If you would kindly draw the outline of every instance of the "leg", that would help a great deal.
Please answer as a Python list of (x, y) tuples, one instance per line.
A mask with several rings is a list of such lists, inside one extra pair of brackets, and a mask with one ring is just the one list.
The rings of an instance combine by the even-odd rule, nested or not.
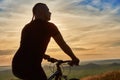
[(28, 73), (28, 77), (27, 80), (47, 80), (47, 77), (43, 69), (41, 68), (43, 67), (39, 67), (39, 69), (37, 68), (32, 68), (32, 70)]

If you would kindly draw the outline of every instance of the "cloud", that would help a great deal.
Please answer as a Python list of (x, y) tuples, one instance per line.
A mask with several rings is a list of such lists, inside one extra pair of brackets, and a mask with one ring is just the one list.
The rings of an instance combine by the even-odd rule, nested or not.
[(3, 55), (8, 55), (16, 53), (15, 52), (15, 50), (0, 50), (0, 56)]
[(0, 12), (4, 11), (2, 10), (4, 9), (0, 8)]
[[(65, 1), (61, 0), (62, 1), (58, 3), (55, 5), (60, 5), (62, 2), (62, 5), (64, 6), (57, 8), (56, 6), (56, 10), (64, 14), (65, 13), (78, 16), (88, 16), (99, 17), (97, 16), (101, 17), (106, 15), (107, 16), (111, 17), (113, 14), (113, 17), (117, 15), (119, 12), (120, 14), (120, 6), (118, 2), (120, 1), (118, 0), (113, 1), (109, 0), (108, 1), (102, 0), (84, 0), (70, 1), (66, 3), (63, 3)], [(118, 5), (115, 5), (116, 4)]]
[[(0, 28), (2, 28), (3, 26), (7, 25), (7, 22), (5, 22), (0, 20)], [(1, 30), (1, 29), (0, 30)]]
[(112, 47), (120, 47), (120, 39), (119, 41), (114, 42), (109, 46)]
[(5, 0), (0, 0), (0, 2), (1, 2)]
[[(104, 11), (102, 10), (107, 11), (105, 10), (109, 11), (106, 9), (110, 8), (109, 13), (111, 9), (117, 9), (115, 8), (119, 7), (119, 0), (113, 0), (115, 1), (107, 0), (108, 1), (104, 0), (71, 0), (73, 1), (65, 0), (59, 0), (61, 1), (55, 0), (50, 1), (52, 0), (41, 1), (43, 0), (38, 1), (36, 0), (32, 1), (34, 0), (28, 0), (30, 1), (26, 0), (27, 1), (22, 0), (18, 1), (14, 0), (10, 0), (10, 1), (5, 0), (1, 3), (2, 5), (0, 7), (1, 7), (8, 11), (14, 11), (12, 12), (19, 10), (18, 8), (22, 7), (22, 8), (23, 9), (24, 9), (23, 7), (33, 5), (38, 2), (42, 2), (46, 3), (50, 7), (55, 10), (59, 12), (62, 11), (62, 12), (73, 13), (79, 13), (77, 14), (84, 12), (86, 12), (91, 13), (89, 12), (95, 13), (100, 11)], [(59, 7), (58, 5), (62, 5), (61, 4), (63, 5)], [(22, 9), (21, 12), (23, 12), (23, 11)], [(3, 10), (2, 8), (1, 10)]]
[[(72, 47), (72, 50), (77, 51), (85, 51), (92, 50), (94, 49), (89, 49), (76, 47)], [(55, 52), (53, 53), (58, 52), (62, 50), (59, 48), (48, 48), (48, 52)]]
[[(13, 0), (0, 0), (0, 36), (1, 34), (0, 41), (0, 49), (7, 50), (16, 49), (18, 46), (20, 38), (20, 32), (24, 25), (30, 21), (32, 16), (32, 7), (38, 2), (43, 2), (47, 4), (50, 9), (50, 10), (52, 13), (52, 19), (51, 21), (57, 25), (64, 37), (66, 42), (71, 46), (73, 50), (78, 51), (82, 51), (90, 54), (89, 51), (91, 51), (95, 49), (97, 49), (96, 53), (101, 50), (97, 50), (100, 48), (107, 48), (106, 50), (109, 52), (110, 47), (117, 48), (115, 47), (119, 47), (119, 43), (120, 37), (119, 38), (120, 30), (120, 26), (119, 28), (120, 22), (120, 0), (73, 0), (26, 0), (17, 0), (19, 1)], [(53, 43), (48, 50), (48, 51), (53, 52), (58, 52), (61, 50), (57, 48), (56, 49), (56, 44), (55, 46), (53, 45), (57, 43)], [(114, 52), (118, 50), (116, 48), (115, 51), (113, 49), (113, 53)], [(100, 52), (102, 53), (99, 54), (104, 53), (105, 50)], [(51, 49), (52, 46), (54, 46), (54, 49), (53, 48)], [(9, 51), (5, 53), (7, 54)], [(5, 52), (4, 50), (2, 53)]]
[[(79, 45), (78, 46), (82, 44), (82, 46), (87, 45), (91, 45), (95, 43), (96, 46), (103, 45), (107, 45), (112, 43), (113, 40), (114, 42), (120, 38), (118, 34), (120, 29), (119, 27), (120, 23), (119, 25), (120, 18), (119, 20), (119, 15), (115, 15), (118, 14), (120, 11), (119, 11), (120, 9), (119, 0), (116, 0), (111, 2), (111, 0), (106, 1), (104, 0), (79, 0), (75, 1), (71, 1), (67, 3), (63, 3), (63, 6), (58, 8), (56, 6), (56, 10), (62, 14), (58, 14), (61, 18), (61, 23), (63, 24), (64, 30), (62, 30), (63, 34), (65, 32), (64, 36), (68, 39), (66, 40), (71, 43), (71, 44), (75, 46)], [(61, 1), (56, 4), (57, 5), (59, 5), (64, 1), (62, 0)], [(70, 32), (68, 31), (72, 31), (72, 33)], [(65, 36), (65, 34), (66, 34), (68, 35)], [(83, 3), (84, 1), (84, 5)], [(115, 5), (116, 4), (118, 5)], [(108, 42), (110, 43), (107, 43)]]

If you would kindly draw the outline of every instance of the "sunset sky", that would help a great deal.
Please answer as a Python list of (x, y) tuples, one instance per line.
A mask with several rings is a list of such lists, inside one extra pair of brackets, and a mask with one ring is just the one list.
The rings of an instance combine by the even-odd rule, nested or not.
[[(120, 0), (0, 0), (0, 66), (3, 65), (11, 65), (11, 61), (14, 54), (17, 50), (19, 46), (21, 31), (25, 24), (26, 24), (31, 21), (32, 15), (32, 8), (36, 3), (41, 2), (47, 4), (49, 8), (51, 13), (52, 13), (50, 22), (53, 22), (57, 26), (64, 38), (66, 42), (71, 48), (77, 57), (82, 61), (108, 59), (120, 59)], [(49, 45), (47, 50), (47, 54), (52, 55), (50, 56), (55, 57), (57, 56), (58, 59), (69, 59), (69, 57), (65, 54), (64, 53), (54, 41), (52, 38), (51, 41)]]

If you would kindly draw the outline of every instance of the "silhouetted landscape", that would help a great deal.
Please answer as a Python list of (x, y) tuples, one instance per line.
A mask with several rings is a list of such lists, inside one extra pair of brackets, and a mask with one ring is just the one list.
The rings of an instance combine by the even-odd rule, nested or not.
[[(102, 60), (96, 61), (82, 62), (80, 66), (75, 66), (71, 67), (71, 69), (67, 66), (64, 66), (64, 73), (66, 73), (67, 74), (69, 79), (72, 78), (76, 78), (84, 80), (107, 80), (110, 76), (111, 80), (118, 80), (119, 80), (118, 77), (120, 78), (119, 76), (117, 75), (120, 75), (120, 59), (116, 59), (112, 60)], [(0, 80), (10, 80), (15, 79), (17, 80), (17, 78), (13, 76), (12, 71), (11, 73), (11, 68), (8, 66), (1, 66), (0, 69)], [(52, 74), (49, 67), (51, 65), (44, 65), (44, 69), (48, 77)], [(115, 79), (112, 78), (116, 78), (117, 79)], [(70, 71), (68, 70), (70, 69)], [(97, 79), (98, 78), (100, 79)], [(103, 79), (104, 78), (106, 79)]]

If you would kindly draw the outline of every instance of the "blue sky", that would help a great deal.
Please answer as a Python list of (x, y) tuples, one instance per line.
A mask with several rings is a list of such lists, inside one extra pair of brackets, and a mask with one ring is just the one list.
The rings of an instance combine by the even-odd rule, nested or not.
[[(66, 42), (68, 43), (75, 53), (82, 60), (103, 59), (116, 58), (120, 58), (120, 35), (119, 37), (120, 31), (120, 0), (0, 0), (0, 61), (4, 62), (0, 62), (0, 65), (5, 64), (10, 64), (10, 59), (11, 61), (12, 57), (19, 46), (20, 37), (21, 31), (25, 24), (26, 24), (31, 21), (32, 15), (32, 7), (38, 2), (42, 2), (47, 4), (50, 9), (52, 13), (52, 18), (51, 22), (55, 23), (58, 27), (62, 34)], [(62, 53), (58, 46), (57, 45), (52, 39), (48, 47), (48, 53), (53, 53), (53, 51), (56, 53)], [(53, 56), (57, 55), (59, 54), (56, 54)]]
[[(116, 13), (113, 14), (118, 14), (120, 11), (120, 1), (118, 0), (111, 0), (113, 1), (109, 0), (80, 0), (72, 3), (68, 6), (70, 11), (71, 9), (75, 9), (77, 12), (78, 8), (81, 9), (81, 8), (86, 11), (88, 11), (88, 13), (91, 12), (94, 14), (95, 13), (100, 14), (107, 11), (111, 12), (113, 10), (117, 10)], [(70, 10), (70, 6), (72, 6), (72, 7)], [(78, 13), (80, 13), (79, 10)], [(77, 10), (76, 9), (77, 7)]]
[(80, 2), (77, 4), (82, 5), (90, 5), (97, 8), (101, 9), (102, 7), (104, 9), (103, 5), (104, 6), (106, 5), (104, 4), (109, 4), (111, 8), (114, 8), (120, 6), (120, 1), (118, 0), (84, 0)]
[[(84, 0), (80, 2), (79, 1), (78, 5), (89, 6), (91, 6), (99, 10), (99, 11), (103, 11), (109, 9), (115, 9), (119, 7), (120, 7), (120, 0)], [(119, 14), (120, 10), (120, 8), (118, 11)]]

